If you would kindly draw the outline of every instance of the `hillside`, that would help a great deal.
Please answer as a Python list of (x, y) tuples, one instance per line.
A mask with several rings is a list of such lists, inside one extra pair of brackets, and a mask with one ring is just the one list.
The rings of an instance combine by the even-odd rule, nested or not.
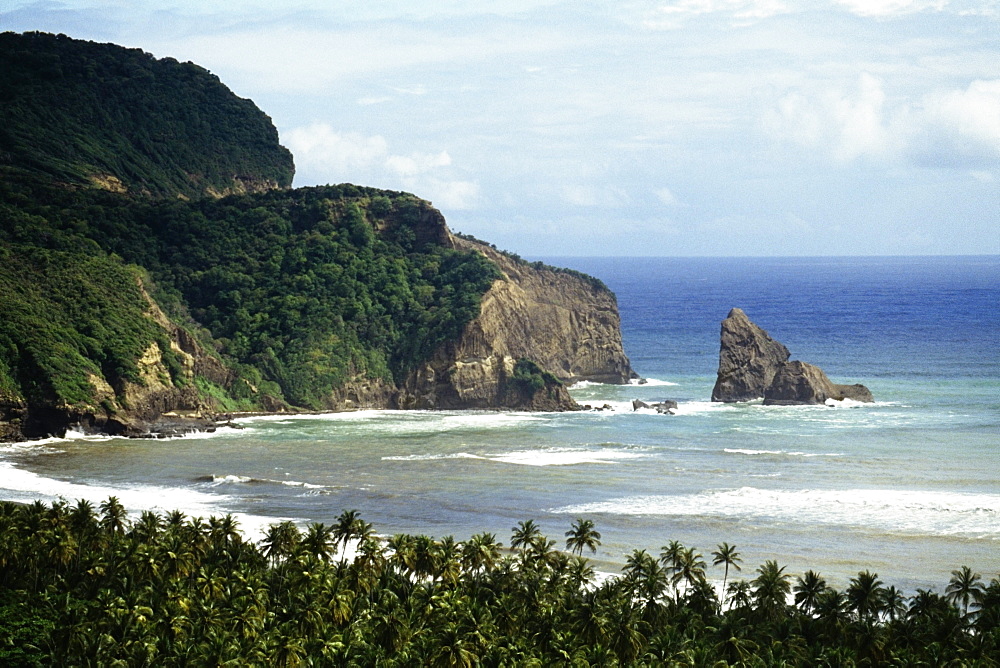
[(0, 32), (0, 104), (3, 110), (3, 124), (0, 128), (0, 173), (18, 171), (63, 184), (147, 195), (195, 198), (207, 194), (243, 193), (290, 186), (294, 170), (291, 154), (279, 145), (274, 125), (251, 101), (237, 97), (213, 75), (197, 65), (168, 58), (159, 60), (141, 50), (83, 41), (42, 33), (17, 34)]
[[(69, 426), (136, 435), (155, 430), (164, 412), (202, 418), (224, 411), (377, 408), (527, 408), (558, 411), (576, 407), (559, 380), (599, 379), (623, 382), (632, 374), (621, 347), (613, 295), (595, 282), (567, 274), (560, 286), (532, 278), (538, 271), (524, 263), (515, 268), (492, 250), (453, 238), (439, 211), (414, 195), (348, 185), (287, 189), (293, 165), (268, 118), (248, 101), (237, 98), (204, 69), (126, 49), (47, 35), (0, 35), (0, 87), (0, 126), (4, 127), (0, 190), (0, 297), (0, 440), (62, 432)], [(470, 337), (486, 323), (491, 336), (478, 350), (489, 363), (488, 377), (465, 377)], [(73, 109), (54, 100), (67, 89), (86, 101)], [(584, 332), (599, 320), (603, 323), (596, 347)], [(535, 331), (522, 325), (525, 319), (559, 324)], [(511, 310), (481, 308), (488, 304), (520, 304)], [(151, 113), (135, 113), (141, 101)]]

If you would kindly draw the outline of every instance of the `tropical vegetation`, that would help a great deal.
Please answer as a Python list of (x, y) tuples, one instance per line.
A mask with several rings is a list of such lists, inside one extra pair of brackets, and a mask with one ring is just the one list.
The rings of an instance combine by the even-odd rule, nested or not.
[[(1000, 577), (987, 582), (967, 566), (956, 570), (942, 593), (922, 589), (907, 597), (866, 570), (839, 591), (812, 570), (795, 578), (775, 561), (766, 561), (751, 578), (729, 581), (723, 603), (708, 578), (707, 563), (698, 550), (670, 540), (657, 556), (634, 549), (620, 576), (600, 577), (579, 551), (600, 544), (593, 521), (578, 518), (567, 533), (569, 553), (558, 551), (532, 519), (513, 527), (509, 549), (490, 532), (460, 540), (401, 534), (382, 539), (356, 510), (345, 511), (332, 525), (283, 522), (271, 526), (257, 544), (244, 537), (232, 515), (206, 519), (147, 511), (131, 518), (114, 496), (95, 508), (88, 501), (0, 505), (0, 664), (7, 666), (427, 666), (995, 666), (1000, 655)], [(714, 554), (713, 565), (735, 566), (739, 554), (724, 542)]]

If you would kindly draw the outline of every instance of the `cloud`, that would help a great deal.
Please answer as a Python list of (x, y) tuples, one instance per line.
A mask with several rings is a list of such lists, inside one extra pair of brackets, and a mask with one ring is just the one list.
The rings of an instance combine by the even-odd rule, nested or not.
[(670, 189), (664, 187), (656, 190), (654, 193), (661, 203), (668, 206), (676, 206), (680, 204), (676, 197)]
[(407, 155), (391, 153), (388, 140), (379, 135), (367, 136), (357, 133), (341, 133), (324, 123), (315, 123), (307, 126), (298, 127), (282, 133), (282, 142), (293, 152), (298, 174), (296, 180), (314, 183), (354, 182), (412, 191), (435, 202), (438, 206), (455, 209), (469, 209), (478, 207), (480, 195), (479, 184), (469, 180), (449, 179), (439, 172), (452, 165), (451, 156), (445, 150), (435, 153), (413, 152)]
[(780, 0), (674, 0), (660, 5), (647, 13), (644, 23), (645, 27), (655, 29), (673, 29), (681, 27), (684, 19), (709, 14), (728, 14), (731, 18), (743, 21), (761, 19), (789, 12), (788, 5)]
[(860, 16), (877, 17), (918, 12), (929, 9), (939, 11), (945, 9), (949, 3), (945, 0), (835, 0), (836, 4), (843, 6), (849, 11)]
[(931, 144), (949, 149), (953, 152), (967, 156), (1000, 157), (1000, 79), (989, 81), (978, 80), (972, 82), (966, 89), (945, 91), (927, 96), (923, 104), (923, 116)]
[(782, 95), (764, 119), (764, 125), (774, 138), (795, 144), (844, 164), (863, 159), (886, 160), (907, 160), (926, 165), (968, 167), (1000, 157), (1000, 80), (974, 81), (965, 88), (929, 92), (915, 100), (900, 99), (890, 100), (885, 91), (883, 81), (867, 73), (859, 75), (854, 91), (830, 90), (808, 93), (796, 90)]
[(776, 108), (766, 121), (771, 131), (805, 147), (830, 154), (836, 161), (846, 163), (863, 156), (882, 157), (894, 149), (894, 141), (885, 119), (886, 96), (878, 79), (864, 72), (858, 79), (856, 90), (848, 92), (829, 90), (814, 96), (797, 91), (786, 94), (777, 101)]

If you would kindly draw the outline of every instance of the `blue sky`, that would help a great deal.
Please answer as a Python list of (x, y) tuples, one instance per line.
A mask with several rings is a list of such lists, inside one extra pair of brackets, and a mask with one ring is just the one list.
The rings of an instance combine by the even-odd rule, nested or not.
[(658, 255), (662, 256), (1000, 254), (1000, 0), (681, 0), (446, 2), (243, 1), (239, 2), (101, 0), (44, 1), (0, 0), (0, 30), (42, 30), (130, 46), (204, 66), (271, 116), (297, 164), (296, 185), (349, 182), (414, 192), (442, 209), (451, 226), (527, 256), (590, 255)]

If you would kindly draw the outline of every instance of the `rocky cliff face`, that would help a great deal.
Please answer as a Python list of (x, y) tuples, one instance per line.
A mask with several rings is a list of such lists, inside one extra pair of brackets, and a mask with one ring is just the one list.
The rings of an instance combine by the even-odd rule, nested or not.
[[(480, 315), (468, 324), (459, 338), (438, 348), (431, 359), (409, 374), (401, 387), (395, 388), (385, 382), (359, 379), (348, 383), (332, 398), (331, 407), (335, 410), (370, 408), (431, 409), (507, 409), (541, 411), (575, 410), (579, 408), (564, 386), (583, 380), (621, 384), (636, 376), (623, 349), (616, 298), (608, 289), (581, 276), (519, 262), (485, 244), (449, 235), (437, 240), (460, 249), (480, 252), (497, 265), (503, 274), (482, 298)], [(518, 381), (517, 365), (526, 359), (538, 366), (540, 381), (530, 385)]]
[(767, 333), (752, 322), (741, 309), (734, 308), (722, 323), (720, 350), (720, 361), (716, 383), (712, 395), (712, 401), (729, 402), (749, 401), (762, 398), (767, 405), (824, 404), (828, 399), (841, 400), (846, 398), (863, 402), (873, 402), (872, 393), (863, 385), (840, 385), (832, 383), (819, 367), (799, 361), (789, 361), (790, 354), (787, 348), (770, 337)]
[(174, 380), (164, 358), (164, 352), (156, 341), (151, 341), (137, 363), (138, 377), (133, 381), (112, 381), (98, 374), (90, 374), (91, 397), (89, 401), (71, 404), (60, 402), (30, 403), (15, 397), (0, 397), (0, 442), (65, 434), (68, 429), (77, 428), (89, 433), (103, 433), (128, 436), (143, 436), (186, 431), (211, 427), (216, 406), (195, 387), (194, 378), (198, 376), (225, 388), (235, 379), (232, 371), (211, 355), (186, 331), (171, 321), (140, 284), (140, 291), (146, 307), (146, 315), (163, 329), (175, 358), (179, 359), (182, 368)]
[(529, 397), (516, 393), (511, 395), (507, 388), (517, 360), (529, 360), (563, 384), (585, 380), (607, 383), (625, 383), (635, 375), (624, 352), (620, 332), (620, 322), (615, 295), (601, 285), (578, 276), (520, 262), (484, 244), (456, 237), (453, 242), (458, 248), (482, 253), (499, 267), (505, 277), (495, 282), (483, 298), (480, 316), (471, 322), (457, 341), (447, 344), (407, 380), (400, 403), (404, 407), (429, 408), (523, 408), (533, 410), (557, 410), (577, 407), (563, 387), (551, 381), (540, 391)]
[(717, 380), (712, 393), (712, 401), (723, 402), (735, 402), (755, 400), (762, 397), (781, 365), (789, 359), (790, 353), (785, 346), (771, 338), (766, 331), (753, 324), (741, 309), (733, 308), (721, 325), (720, 357)]

